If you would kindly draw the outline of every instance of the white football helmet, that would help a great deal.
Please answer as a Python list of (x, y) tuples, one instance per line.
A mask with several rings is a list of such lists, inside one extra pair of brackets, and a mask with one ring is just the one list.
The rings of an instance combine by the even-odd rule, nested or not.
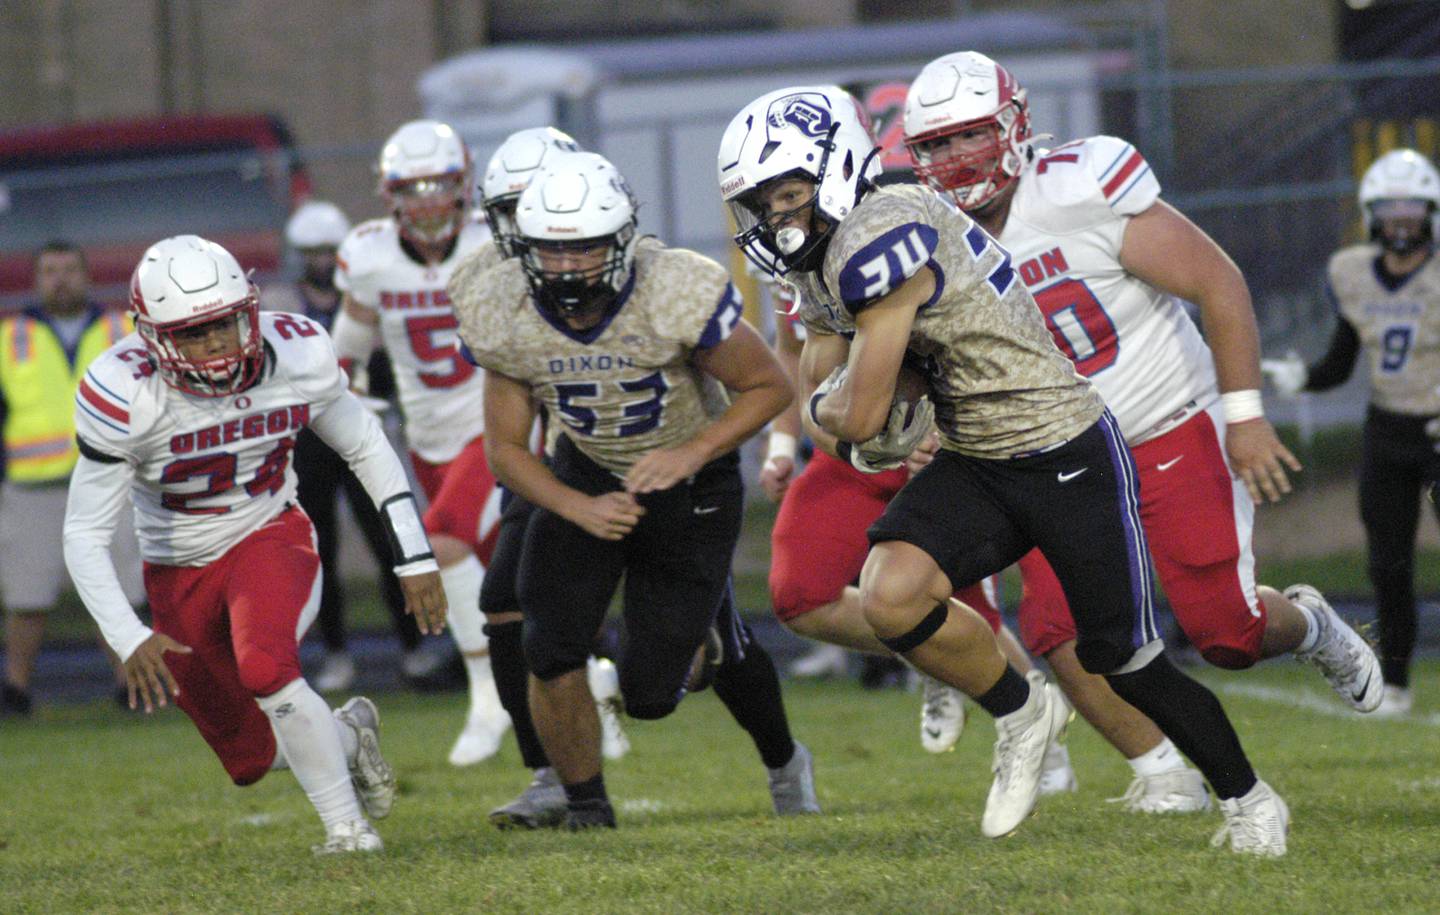
[(458, 235), (466, 217), (471, 189), (472, 167), (469, 151), (463, 140), (449, 125), (433, 120), (416, 120), (403, 125), (384, 143), (379, 160), (380, 193), (396, 218), (402, 236), (416, 244), (443, 245)]
[(306, 202), (296, 209), (285, 226), (285, 240), (291, 246), (298, 249), (327, 247), (338, 248), (350, 230), (350, 222), (337, 205), (326, 201), (312, 200)]
[[(1382, 155), (1366, 171), (1360, 183), (1358, 198), (1371, 238), (1397, 254), (1406, 254), (1432, 242), (1440, 231), (1440, 174), (1426, 157), (1412, 149), (1397, 149)], [(1419, 232), (1408, 231), (1405, 223), (1413, 224), (1418, 217)]]
[[(258, 377), (263, 359), (259, 325), (258, 291), (232, 255), (219, 245), (195, 235), (180, 235), (157, 242), (144, 253), (131, 278), (130, 301), (137, 330), (165, 383), (188, 394), (211, 397), (225, 396), (247, 388)], [(201, 326), (233, 321), (237, 335), (237, 348), (227, 351), (196, 354), (197, 341), (191, 339)]]
[[(984, 54), (968, 51), (945, 55), (926, 65), (910, 86), (904, 108), (905, 141), (919, 178), (935, 190), (949, 195), (963, 211), (977, 210), (990, 201), (1017, 177), (1031, 157), (1031, 133), (1026, 92), (1009, 72)], [(962, 154), (949, 154), (944, 138), (979, 128), (989, 129), (993, 134), (984, 148)]]
[(517, 234), (513, 241), (538, 306), (561, 317), (589, 316), (609, 308), (631, 280), (637, 231), (636, 202), (624, 177), (606, 158), (594, 153), (578, 152), (559, 157), (540, 171), (520, 195), (516, 213)]
[(560, 154), (580, 151), (579, 145), (567, 134), (552, 127), (547, 126), (520, 130), (508, 136), (491, 157), (486, 167), (481, 186), (483, 206), (495, 241), (504, 257), (514, 256), (513, 239), (516, 231), (514, 216), (519, 197), (542, 166), (548, 166)]
[[(718, 177), (722, 199), (728, 203), (738, 228), (734, 241), (765, 272), (779, 277), (792, 270), (814, 271), (820, 266), (830, 233), (849, 213), (882, 172), (878, 148), (868, 130), (858, 101), (836, 85), (794, 87), (767, 93), (743, 108), (731, 121), (722, 138), (718, 156)], [(787, 214), (764, 214), (757, 190), (769, 181), (789, 177), (805, 177), (816, 184), (815, 194), (805, 206), (812, 206), (809, 231), (790, 238), (776, 241), (776, 223)], [(816, 224), (817, 216), (825, 222), (824, 228)]]

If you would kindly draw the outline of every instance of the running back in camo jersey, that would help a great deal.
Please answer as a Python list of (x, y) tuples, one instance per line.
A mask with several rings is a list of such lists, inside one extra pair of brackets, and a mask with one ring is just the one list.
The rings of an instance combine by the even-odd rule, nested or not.
[(1353, 325), (1370, 359), (1371, 399), (1376, 406), (1389, 411), (1414, 415), (1440, 415), (1440, 309), (1440, 258), (1432, 257), (1396, 290), (1390, 290), (1377, 276), (1378, 245), (1368, 244), (1347, 247), (1333, 254), (1328, 267), (1328, 291), (1341, 315)]
[(692, 355), (726, 340), (740, 321), (744, 303), (722, 266), (694, 252), (649, 241), (637, 245), (633, 279), (610, 318), (590, 331), (578, 332), (536, 306), (519, 262), (511, 258), (451, 292), (462, 339), (477, 364), (528, 385), (534, 395), (582, 452), (617, 475), (622, 475), (645, 453), (687, 442), (727, 406), (723, 387), (692, 364)]
[(1051, 447), (1075, 437), (1098, 419), (1105, 408), (1097, 393), (1056, 347), (1035, 302), (1013, 270), (1010, 258), (977, 224), (928, 188), (907, 184), (872, 190), (837, 228), (825, 258), (822, 280), (814, 274), (790, 274), (785, 277), (800, 291), (801, 319), (812, 332), (852, 336), (855, 313), (897, 288), (923, 266), (931, 266), (937, 287), (933, 298), (919, 309), (912, 326), (907, 362), (926, 373), (943, 446), (973, 457), (1005, 458)]

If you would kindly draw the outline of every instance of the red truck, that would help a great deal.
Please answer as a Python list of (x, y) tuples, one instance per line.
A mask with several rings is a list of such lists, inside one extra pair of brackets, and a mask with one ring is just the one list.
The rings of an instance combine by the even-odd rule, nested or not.
[(262, 115), (194, 115), (79, 124), (0, 131), (0, 309), (13, 308), (30, 297), (33, 255), (47, 240), (70, 239), (87, 250), (97, 300), (122, 301), (131, 271), (147, 246), (160, 238), (181, 233), (198, 233), (225, 245), (243, 264), (263, 275), (277, 270), (281, 262), (281, 231), (292, 207), (310, 193), (310, 184), (287, 128), (278, 118)]

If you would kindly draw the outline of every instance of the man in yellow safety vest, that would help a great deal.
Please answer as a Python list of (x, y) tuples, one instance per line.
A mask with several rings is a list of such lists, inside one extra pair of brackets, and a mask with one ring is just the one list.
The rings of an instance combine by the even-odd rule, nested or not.
[[(43, 637), (46, 611), (55, 604), (66, 581), (62, 547), (62, 528), (69, 477), (78, 457), (74, 418), (76, 389), (90, 362), (134, 329), (125, 311), (103, 308), (90, 300), (88, 269), (83, 251), (67, 241), (45, 244), (35, 257), (35, 305), (0, 320), (0, 432), (3, 437), (4, 477), (0, 489), (0, 597), (6, 610), (4, 683), (0, 690), (0, 715), (27, 715), (31, 712), (30, 680)], [(124, 589), (137, 601), (143, 598), (140, 570), (129, 514), (122, 519), (116, 559)]]

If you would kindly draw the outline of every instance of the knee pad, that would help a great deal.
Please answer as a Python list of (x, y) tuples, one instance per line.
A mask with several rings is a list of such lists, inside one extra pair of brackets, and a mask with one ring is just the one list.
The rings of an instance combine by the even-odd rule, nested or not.
[(271, 695), (302, 676), (296, 657), (278, 658), (266, 650), (253, 648), (243, 652), (237, 659), (238, 673), (241, 684), (251, 694), (258, 697)]
[(940, 603), (907, 632), (895, 637), (878, 639), (889, 649), (899, 655), (903, 655), (913, 650), (934, 635), (948, 618), (948, 603)]
[(665, 717), (672, 713), (678, 706), (678, 700), (666, 702), (635, 702), (625, 697), (624, 701), (625, 713), (629, 717), (641, 720), (657, 720)]
[(1110, 674), (1125, 665), (1134, 654), (1134, 649), (1128, 645), (1124, 646), (1099, 640), (1088, 640), (1082, 637), (1077, 640), (1075, 652), (1078, 660), (1085, 671), (1092, 674), (1103, 675)]
[(558, 643), (545, 637), (533, 626), (526, 625), (522, 637), (524, 658), (529, 671), (540, 680), (549, 681), (572, 671), (584, 669), (587, 665), (590, 646), (586, 643)]

